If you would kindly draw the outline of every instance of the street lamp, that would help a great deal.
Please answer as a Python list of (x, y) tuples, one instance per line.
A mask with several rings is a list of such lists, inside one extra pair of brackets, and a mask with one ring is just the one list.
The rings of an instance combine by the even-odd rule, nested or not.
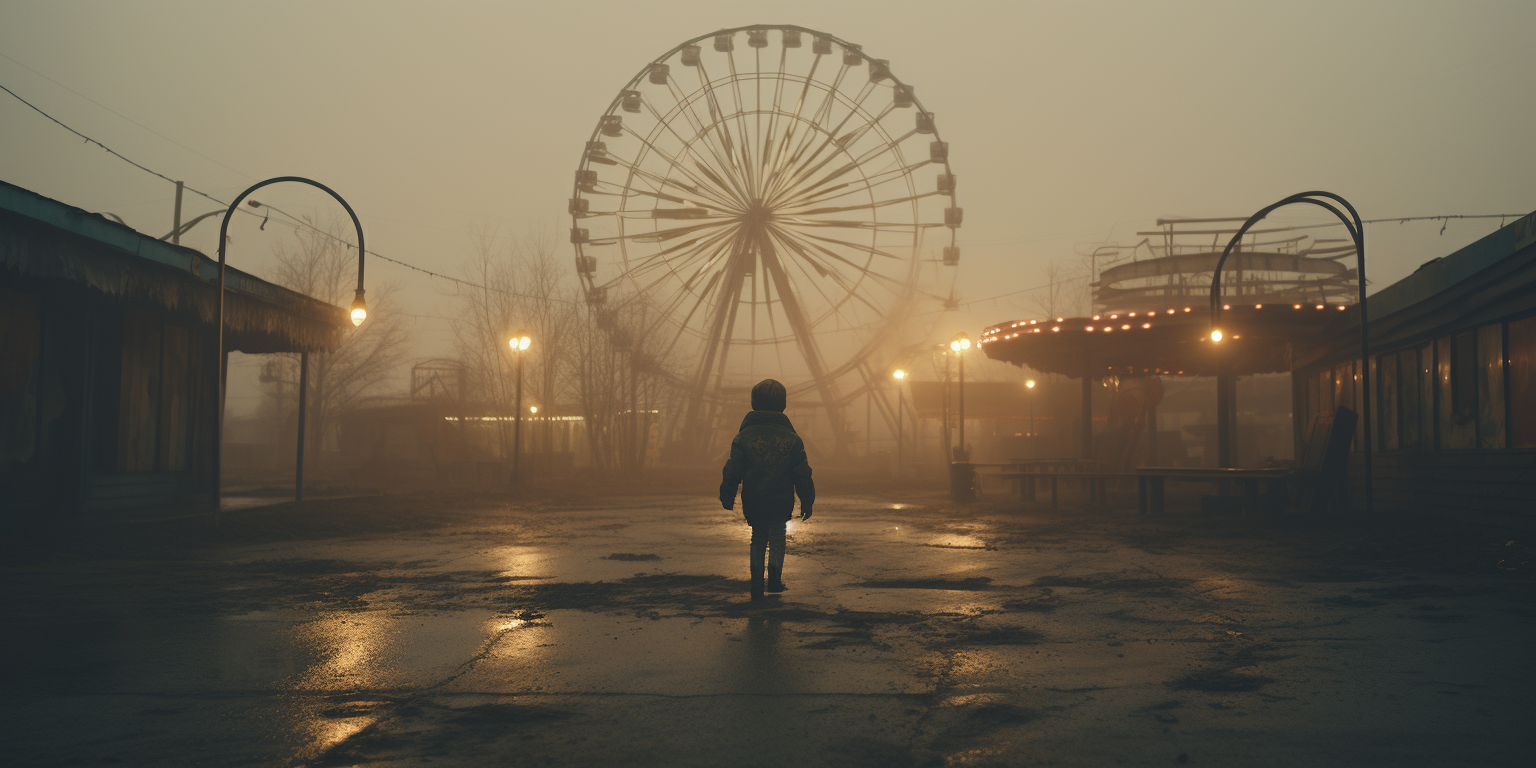
[(906, 376), (906, 372), (902, 369), (896, 369), (891, 376), (895, 379), (898, 392), (898, 411), (896, 444), (897, 450), (896, 470), (898, 477), (901, 471), (903, 460), (903, 422), (904, 400), (904, 391), (901, 386), (902, 382)]
[[(1219, 325), (1222, 306), (1220, 299), (1221, 273), (1223, 263), (1250, 228), (1278, 208), (1294, 203), (1306, 203), (1321, 207), (1333, 214), (1344, 224), (1353, 241), (1357, 257), (1357, 283), (1360, 333), (1361, 405), (1366, 513), (1373, 514), (1371, 406), (1371, 397), (1363, 223), (1356, 209), (1341, 196), (1326, 191), (1310, 191), (1289, 196), (1260, 210), (1248, 218), (1229, 241), (1214, 269), (1210, 294), (1211, 316), (1210, 339), (1219, 343), (1223, 337)], [(1226, 432), (1220, 423), (1225, 412), (1218, 403), (1218, 448), (1224, 467), (1230, 462)], [(1223, 392), (1218, 385), (1218, 400)], [(1334, 206), (1336, 201), (1344, 210)]]
[(965, 400), (964, 377), (964, 354), (972, 345), (966, 333), (962, 332), (950, 341), (949, 345), (951, 350), (957, 354), (958, 362), (959, 399), (958, 400), (959, 444), (955, 451), (956, 460), (965, 461), (969, 459), (965, 438)]
[(523, 416), (522, 409), (522, 391), (524, 352), (531, 346), (531, 338), (525, 330), (518, 330), (509, 340), (509, 347), (517, 355), (516, 376), (516, 389), (514, 439), (513, 464), (512, 479), (514, 484), (520, 483), (520, 450), (521, 446), (520, 437)]
[(1034, 402), (1033, 390), (1036, 386), (1036, 380), (1030, 379), (1025, 382), (1026, 389), (1029, 390), (1030, 425), (1029, 434), (1033, 439), (1035, 433)]
[[(222, 423), (224, 414), (225, 356), (224, 336), (227, 232), (230, 221), (240, 202), (262, 187), (282, 182), (296, 182), (310, 185), (327, 193), (343, 207), (351, 219), (356, 231), (358, 252), (357, 287), (350, 315), (354, 326), (360, 325), (366, 315), (364, 300), (364, 234), (358, 218), (350, 205), (334, 191), (320, 183), (303, 177), (285, 176), (267, 179), (249, 187), (233, 200), (224, 212), (218, 242), (219, 275), (217, 301), (217, 342), (214, 363), (217, 370), (215, 391), (216, 397), (217, 417), (214, 421), (212, 448), (213, 501), (214, 519), (218, 522), (221, 497), (221, 457)], [(300, 363), (299, 402), (295, 491), (296, 501), (302, 501), (303, 479), (303, 454), (308, 358), (308, 350), (301, 352)]]

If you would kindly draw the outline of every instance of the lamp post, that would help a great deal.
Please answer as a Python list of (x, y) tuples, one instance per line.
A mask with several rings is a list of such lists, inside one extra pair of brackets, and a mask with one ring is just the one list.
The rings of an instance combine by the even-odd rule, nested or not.
[(959, 444), (954, 455), (956, 460), (968, 461), (969, 457), (965, 439), (965, 404), (964, 373), (964, 352), (971, 347), (971, 342), (966, 334), (962, 332), (950, 341), (950, 349), (956, 353), (958, 360), (958, 377), (959, 387), (958, 410)]
[(897, 452), (896, 465), (896, 474), (900, 476), (903, 460), (903, 427), (904, 391), (901, 385), (907, 373), (902, 369), (897, 369), (891, 375), (896, 381), (898, 392), (898, 411), (896, 445)]
[(1030, 415), (1029, 418), (1029, 434), (1032, 439), (1035, 435), (1034, 400), (1033, 392), (1036, 385), (1036, 381), (1032, 379), (1025, 381), (1026, 390), (1028, 390), (1029, 410)]
[[(296, 182), (310, 185), (325, 192), (342, 205), (351, 219), (356, 231), (358, 254), (358, 281), (354, 299), (349, 309), (349, 317), (354, 326), (359, 326), (366, 317), (364, 282), (364, 234), (358, 218), (350, 205), (334, 191), (320, 183), (303, 177), (283, 176), (267, 179), (249, 187), (233, 200), (224, 212), (218, 242), (219, 275), (217, 301), (217, 341), (214, 362), (217, 369), (215, 394), (217, 413), (214, 423), (212, 447), (213, 507), (215, 523), (219, 521), (221, 494), (221, 448), (226, 378), (224, 334), (227, 232), (230, 221), (240, 202), (260, 188), (282, 182)], [(304, 414), (307, 391), (308, 350), (301, 352), (298, 435), (296, 465), (296, 500), (302, 501), (303, 475)], [(177, 229), (181, 228), (177, 208)]]
[(520, 484), (520, 455), (521, 443), (520, 439), (522, 419), (522, 392), (524, 352), (528, 349), (531, 343), (531, 338), (525, 330), (518, 330), (509, 341), (509, 346), (516, 355), (516, 395), (514, 413), (515, 417), (512, 480), (514, 485)]
[[(1364, 458), (1365, 501), (1367, 514), (1373, 514), (1371, 396), (1363, 223), (1356, 210), (1347, 200), (1335, 194), (1322, 191), (1310, 191), (1289, 196), (1256, 212), (1241, 226), (1228, 243), (1214, 269), (1210, 297), (1211, 317), (1209, 337), (1213, 343), (1220, 343), (1225, 335), (1220, 327), (1221, 310), (1220, 289), (1221, 270), (1228, 256), (1248, 230), (1274, 210), (1293, 203), (1306, 203), (1321, 207), (1333, 214), (1343, 223), (1352, 238), (1357, 257), (1357, 289), (1360, 333), (1361, 401), (1361, 421), (1364, 432), (1362, 443)], [(1222, 467), (1230, 463), (1226, 432), (1219, 423), (1218, 434)], [(1218, 406), (1218, 420), (1223, 419), (1224, 411)], [(1345, 209), (1334, 206), (1335, 201)]]

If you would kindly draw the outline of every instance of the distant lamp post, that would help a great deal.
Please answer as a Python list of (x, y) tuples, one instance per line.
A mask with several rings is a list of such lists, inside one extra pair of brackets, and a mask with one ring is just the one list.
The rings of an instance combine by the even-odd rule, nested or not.
[(898, 411), (896, 443), (897, 452), (896, 465), (896, 471), (899, 477), (903, 462), (903, 427), (904, 391), (901, 386), (906, 375), (904, 369), (896, 369), (891, 376), (895, 379), (898, 392)]
[[(1222, 332), (1219, 327), (1222, 308), (1220, 296), (1222, 267), (1230, 254), (1250, 228), (1276, 209), (1294, 203), (1312, 204), (1327, 210), (1341, 221), (1352, 238), (1357, 258), (1357, 282), (1360, 336), (1361, 416), (1363, 439), (1365, 501), (1367, 514), (1373, 514), (1371, 401), (1364, 237), (1363, 223), (1356, 209), (1341, 196), (1326, 191), (1310, 191), (1289, 196), (1260, 210), (1247, 219), (1229, 241), (1214, 269), (1210, 294), (1211, 320), (1210, 338), (1214, 342), (1222, 341)], [(1230, 464), (1228, 438), (1221, 425), (1225, 413), (1218, 402), (1218, 443), (1222, 467)], [(1218, 386), (1218, 399), (1221, 399), (1222, 387)]]
[(958, 378), (959, 386), (958, 409), (959, 444), (954, 452), (955, 460), (968, 461), (969, 455), (966, 447), (965, 432), (964, 352), (971, 348), (971, 342), (966, 334), (962, 332), (952, 339), (949, 344), (950, 350), (956, 353), (958, 360)]
[[(365, 250), (363, 230), (353, 209), (342, 197), (325, 185), (304, 177), (284, 176), (271, 178), (252, 185), (235, 198), (224, 212), (218, 242), (219, 273), (217, 303), (217, 343), (214, 363), (217, 370), (215, 394), (218, 412), (214, 424), (212, 447), (213, 506), (215, 523), (218, 523), (221, 498), (221, 450), (226, 380), (224, 339), (227, 231), (231, 220), (241, 201), (262, 187), (283, 182), (296, 182), (310, 185), (327, 193), (345, 209), (355, 227), (358, 253), (356, 293), (350, 316), (354, 326), (360, 325), (366, 315), (364, 304), (364, 260)], [(301, 352), (300, 367), (295, 494), (297, 501), (302, 501), (308, 350)], [(179, 238), (179, 209), (178, 205), (177, 224), (172, 234), (173, 242)]]
[(1034, 399), (1033, 391), (1036, 386), (1036, 381), (1032, 379), (1025, 381), (1026, 390), (1028, 390), (1029, 410), (1030, 414), (1029, 429), (1029, 434), (1032, 438), (1035, 434)]
[(512, 479), (514, 484), (520, 483), (521, 426), (523, 418), (522, 397), (523, 368), (524, 358), (523, 353), (531, 346), (531, 338), (525, 330), (518, 330), (509, 340), (509, 347), (517, 355), (516, 374), (516, 389), (513, 464)]

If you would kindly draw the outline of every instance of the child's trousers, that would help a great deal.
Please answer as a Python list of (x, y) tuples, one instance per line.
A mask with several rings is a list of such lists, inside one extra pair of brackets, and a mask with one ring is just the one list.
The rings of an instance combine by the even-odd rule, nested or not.
[(764, 576), (764, 555), (766, 550), (768, 575), (770, 580), (778, 582), (781, 577), (785, 551), (786, 523), (782, 521), (776, 523), (753, 525), (750, 549), (750, 576), (754, 584), (761, 584)]

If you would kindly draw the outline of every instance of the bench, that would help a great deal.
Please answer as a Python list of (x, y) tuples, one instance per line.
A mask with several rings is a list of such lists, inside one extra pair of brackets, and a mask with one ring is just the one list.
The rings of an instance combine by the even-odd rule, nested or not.
[(1094, 460), (1078, 458), (1041, 458), (1037, 459), (1016, 459), (1009, 462), (993, 463), (973, 463), (968, 466), (978, 470), (995, 469), (985, 474), (1012, 481), (1014, 494), (1023, 502), (1036, 501), (1042, 483), (1049, 487), (1052, 508), (1059, 508), (1060, 484), (1063, 479), (1082, 482), (1088, 494), (1090, 507), (1106, 507), (1106, 488), (1108, 480), (1134, 478), (1132, 474), (1108, 471), (1108, 464)]
[(1242, 487), (1243, 509), (1248, 510), (1283, 507), (1286, 501), (1289, 484), (1297, 475), (1297, 470), (1286, 467), (1249, 469), (1231, 468), (1138, 467), (1135, 472), (1138, 482), (1138, 512), (1157, 514), (1165, 511), (1165, 488), (1167, 480), (1218, 483), (1220, 496), (1229, 496), (1231, 487), (1234, 483)]
[(1233, 484), (1241, 487), (1241, 508), (1245, 511), (1267, 509), (1276, 511), (1290, 507), (1293, 499), (1289, 489), (1299, 485), (1299, 492), (1294, 499), (1301, 510), (1313, 514), (1341, 503), (1348, 453), (1357, 417), (1352, 410), (1340, 406), (1331, 417), (1320, 417), (1314, 425), (1299, 467), (1250, 468), (1139, 467), (1135, 470), (1138, 479), (1139, 513), (1162, 513), (1165, 507), (1164, 497), (1166, 481), (1217, 482), (1221, 497), (1230, 497)]

